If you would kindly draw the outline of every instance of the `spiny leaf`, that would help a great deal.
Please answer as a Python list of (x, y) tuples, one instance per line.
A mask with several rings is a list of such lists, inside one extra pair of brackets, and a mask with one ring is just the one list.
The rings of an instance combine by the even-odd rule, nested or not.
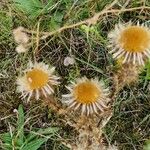
[(45, 129), (40, 129), (36, 132), (33, 132), (31, 131), (28, 136), (26, 140), (26, 142), (28, 142), (35, 138), (36, 136), (40, 134), (43, 135), (48, 135), (49, 137), (52, 136), (57, 133), (59, 129), (56, 127), (49, 127)]
[(41, 139), (36, 139), (31, 142), (27, 143), (22, 149), (19, 150), (37, 150), (39, 147), (40, 149), (40, 147), (43, 143), (47, 141), (47, 139), (45, 138), (39, 138)]
[(18, 111), (19, 115), (18, 113), (17, 127), (19, 127), (17, 129), (18, 133), (16, 134), (18, 134), (18, 138), (17, 139), (20, 145), (21, 144), (22, 145), (24, 141), (24, 113), (22, 105), (19, 105)]

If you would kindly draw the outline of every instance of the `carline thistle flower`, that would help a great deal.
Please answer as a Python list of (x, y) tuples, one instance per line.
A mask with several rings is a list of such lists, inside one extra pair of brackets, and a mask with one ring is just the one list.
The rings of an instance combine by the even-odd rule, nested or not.
[(149, 28), (143, 25), (144, 24), (140, 25), (138, 21), (137, 25), (133, 25), (130, 23), (129, 23), (126, 25), (119, 24), (115, 26), (115, 29), (108, 34), (109, 42), (111, 43), (107, 46), (113, 49), (109, 52), (113, 54), (113, 58), (119, 59), (120, 58), (124, 59), (122, 63), (131, 63), (140, 65), (144, 65), (145, 63), (146, 58), (150, 58), (150, 32)]
[(82, 77), (84, 78), (77, 79), (76, 83), (72, 82), (72, 84), (66, 87), (70, 92), (69, 94), (63, 95), (62, 96), (62, 102), (68, 105), (69, 107), (70, 108), (74, 110), (81, 110), (82, 116), (83, 114), (87, 115), (95, 113), (103, 112), (107, 107), (107, 104), (109, 100), (108, 96), (107, 98), (108, 93), (108, 89), (106, 89), (104, 88), (104, 84), (97, 79), (87, 79), (86, 77)]
[(34, 64), (30, 62), (28, 65), (28, 68), (24, 71), (24, 75), (20, 77), (17, 78), (17, 86), (18, 84), (17, 91), (20, 93), (22, 93), (21, 98), (26, 99), (27, 97), (27, 103), (34, 94), (37, 101), (38, 100), (40, 96), (40, 94), (44, 95), (46, 98), (48, 94), (49, 95), (50, 95), (54, 93), (53, 85), (57, 85), (60, 83), (57, 80), (60, 78), (54, 75), (53, 76), (55, 69), (54, 67), (51, 68), (47, 65), (42, 62), (38, 63), (34, 63)]

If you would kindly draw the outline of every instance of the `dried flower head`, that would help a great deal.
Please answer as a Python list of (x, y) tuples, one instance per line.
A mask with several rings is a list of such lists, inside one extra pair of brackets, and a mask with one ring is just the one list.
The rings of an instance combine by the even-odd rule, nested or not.
[(84, 78), (78, 79), (76, 83), (72, 83), (70, 86), (66, 86), (66, 87), (70, 92), (71, 93), (62, 96), (63, 98), (63, 102), (70, 106), (68, 107), (75, 109), (73, 110), (81, 109), (82, 113), (88, 115), (94, 113), (98, 113), (98, 111), (104, 111), (105, 107), (106, 108), (108, 107), (106, 105), (109, 100), (109, 98), (107, 98), (108, 93), (108, 89), (104, 89), (104, 85), (103, 83), (98, 81), (98, 79), (87, 79), (86, 77), (82, 77)]
[(117, 58), (117, 59), (122, 57), (123, 59), (123, 63), (130, 62), (131, 62), (134, 64), (144, 65), (144, 62), (146, 58), (150, 58), (150, 31), (147, 27), (142, 24), (140, 26), (138, 22), (137, 25), (132, 25), (130, 22), (128, 25), (124, 25), (120, 24), (116, 25), (114, 30), (109, 33), (108, 35), (110, 43), (109, 47), (113, 48), (111, 49), (113, 50), (109, 52), (113, 54), (113, 58)]
[(66, 66), (73, 65), (75, 62), (74, 58), (70, 57), (66, 57), (64, 60), (64, 66)]
[(20, 53), (24, 53), (24, 52), (28, 51), (28, 47), (27, 49), (26, 46), (22, 44), (18, 45), (16, 48), (16, 52)]
[(55, 68), (53, 67), (49, 69), (49, 66), (41, 62), (42, 63), (37, 63), (33, 64), (30, 62), (28, 66), (30, 67), (23, 72), (25, 72), (23, 76), (22, 77), (18, 77), (17, 82), (18, 86), (17, 91), (18, 89), (18, 92), (22, 93), (21, 97), (23, 98), (27, 98), (27, 102), (29, 101), (32, 95), (35, 95), (36, 99), (38, 100), (40, 96), (41, 93), (46, 97), (51, 94), (54, 93), (53, 86), (59, 84), (59, 82), (57, 80), (60, 78), (54, 75), (53, 75)]
[(17, 44), (27, 44), (29, 41), (29, 35), (28, 37), (27, 33), (24, 32), (24, 28), (20, 26), (20, 27), (17, 28), (13, 30), (13, 33), (15, 41)]
[(120, 65), (120, 67), (114, 75), (113, 79), (115, 87), (116, 92), (117, 91), (120, 91), (124, 86), (133, 84), (137, 82), (138, 82), (139, 75), (140, 71), (141, 73), (142, 67), (137, 66), (132, 64), (124, 63), (124, 65), (123, 63), (121, 67)]

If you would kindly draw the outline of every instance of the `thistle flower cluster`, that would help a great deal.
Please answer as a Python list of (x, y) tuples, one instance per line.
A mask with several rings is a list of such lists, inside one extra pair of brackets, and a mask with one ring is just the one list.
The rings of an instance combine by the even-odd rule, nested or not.
[[(145, 65), (146, 61), (150, 58), (150, 31), (148, 27), (137, 23), (137, 25), (133, 25), (130, 23), (124, 25), (120, 24), (116, 25), (114, 30), (111, 31), (108, 35), (109, 43), (108, 48), (110, 49), (109, 53), (112, 54), (113, 58), (119, 63), (120, 67), (117, 72), (114, 76), (114, 84), (116, 79), (119, 86), (123, 86), (126, 84), (130, 84), (138, 79), (139, 68)], [(69, 110), (75, 111), (85, 117), (89, 119), (91, 117), (86, 117), (90, 115), (96, 116), (101, 113), (109, 109), (109, 103), (111, 100), (110, 95), (109, 88), (105, 86), (104, 82), (95, 77), (96, 78), (88, 79), (86, 76), (73, 80), (69, 85), (64, 86), (68, 92), (62, 95), (61, 102), (68, 106)], [(17, 92), (21, 93), (20, 98), (28, 102), (32, 99), (38, 100), (43, 97), (47, 98), (55, 94), (55, 89), (60, 83), (60, 77), (55, 74), (55, 67), (49, 65), (42, 62), (34, 62), (36, 63), (29, 62), (26, 68), (17, 79)], [(27, 52), (29, 46), (30, 38), (23, 27), (18, 28), (13, 30), (14, 39), (18, 45), (15, 50), (19, 53)], [(87, 137), (92, 137), (94, 141), (91, 150), (97, 146), (97, 150), (100, 146), (102, 148), (103, 144), (98, 140), (101, 139), (101, 132), (97, 126), (95, 123), (95, 129), (93, 126), (93, 135), (91, 136), (91, 128), (89, 132), (85, 129), (79, 134), (82, 138), (79, 142), (77, 147), (82, 150), (83, 145), (87, 146)], [(75, 60), (71, 57), (66, 57), (64, 60), (64, 66), (75, 65)], [(88, 120), (87, 123), (84, 123), (85, 127), (88, 127), (94, 125), (94, 121), (91, 123)], [(105, 147), (102, 149), (112, 149), (117, 150), (117, 147), (109, 145), (109, 147)], [(108, 120), (112, 117), (109, 115)], [(86, 125), (89, 123), (91, 125)]]
[[(107, 108), (106, 104), (108, 103), (110, 99), (108, 97), (109, 90), (104, 87), (104, 83), (101, 82), (97, 79), (87, 79), (86, 77), (82, 77), (84, 78), (77, 79), (75, 83), (72, 82), (72, 84), (66, 87), (70, 92), (71, 93), (62, 95), (62, 102), (66, 104), (72, 109), (77, 110), (81, 110), (81, 113), (89, 115), (89, 114), (102, 112)], [(27, 103), (34, 95), (36, 100), (38, 100), (41, 96), (48, 97), (48, 95), (50, 95), (54, 94), (54, 86), (60, 85), (58, 80), (61, 78), (55, 75), (54, 74), (55, 69), (54, 67), (50, 67), (42, 62), (40, 63), (36, 63), (34, 64), (30, 62), (28, 65), (27, 69), (25, 70), (23, 75), (17, 78), (17, 86), (18, 84), (17, 90), (20, 94), (21, 92), (21, 97), (22, 99), (26, 99)]]
[[(150, 58), (150, 33), (149, 28), (143, 25), (133, 25), (129, 23), (125, 25), (119, 24), (115, 26), (115, 29), (108, 34), (110, 52), (113, 56), (113, 58), (117, 60), (121, 59), (122, 67), (130, 65), (130, 72), (134, 65), (144, 65), (147, 59)], [(85, 77), (80, 77), (82, 78), (77, 79), (69, 85), (65, 86), (69, 93), (62, 95), (62, 103), (65, 104), (72, 110), (81, 112), (82, 115), (98, 114), (108, 109), (108, 103), (110, 102), (109, 93), (109, 89), (105, 87), (104, 83), (97, 78), (89, 79)], [(59, 85), (59, 79), (61, 78), (55, 75), (55, 67), (50, 67), (46, 64), (42, 62), (38, 63), (29, 63), (27, 68), (22, 75), (17, 78), (17, 91), (21, 93), (21, 98), (26, 99), (27, 103), (33, 97), (38, 100), (41, 96), (47, 97), (55, 93), (55, 86)], [(23, 28), (19, 27), (13, 31), (15, 41), (20, 45), (16, 48), (17, 52), (26, 52), (26, 47), (25, 45), (29, 42), (29, 38), (27, 34), (23, 32)], [(64, 65), (67, 66), (70, 64), (72, 65), (76, 62), (68, 56), (64, 61)], [(133, 82), (129, 79), (136, 79), (138, 75), (135, 69), (135, 78), (133, 74), (127, 79), (128, 83)], [(122, 68), (121, 72), (126, 72), (128, 68), (127, 66), (126, 68)], [(126, 82), (125, 77), (129, 77), (127, 72), (123, 78), (125, 80), (122, 82)], [(126, 63), (128, 65), (122, 65)]]

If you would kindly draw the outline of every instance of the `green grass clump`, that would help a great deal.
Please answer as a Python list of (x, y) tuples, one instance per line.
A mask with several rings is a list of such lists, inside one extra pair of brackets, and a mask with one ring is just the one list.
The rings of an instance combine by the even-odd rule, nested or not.
[(40, 148), (42, 144), (49, 140), (50, 139), (54, 139), (54, 136), (56, 136), (58, 131), (58, 128), (54, 127), (50, 127), (43, 129), (39, 129), (36, 131), (31, 131), (33, 130), (27, 131), (30, 133), (24, 133), (27, 132), (24, 127), (28, 122), (30, 119), (31, 118), (27, 118), (25, 121), (25, 117), (22, 105), (19, 105), (18, 112), (16, 109), (17, 117), (17, 121), (15, 129), (14, 126), (9, 123), (9, 128), (10, 130), (11, 131), (0, 134), (0, 139), (2, 142), (1, 148), (5, 150), (10, 150), (14, 149), (23, 150), (36, 150)]

